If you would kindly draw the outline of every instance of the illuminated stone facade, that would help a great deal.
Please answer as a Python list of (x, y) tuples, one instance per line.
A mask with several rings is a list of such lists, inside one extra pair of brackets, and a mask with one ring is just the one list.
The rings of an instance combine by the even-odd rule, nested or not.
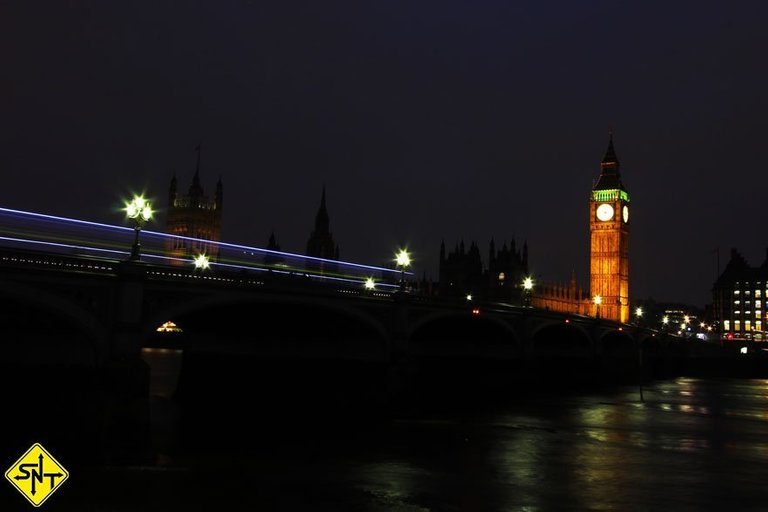
[[(171, 234), (211, 241), (221, 241), (221, 233), (223, 197), (223, 186), (220, 178), (217, 183), (215, 195), (212, 199), (205, 195), (200, 182), (200, 155), (198, 150), (197, 168), (187, 195), (181, 194), (177, 191), (177, 180), (175, 174), (171, 181), (168, 199), (166, 232)], [(219, 261), (219, 248), (217, 244), (172, 238), (166, 238), (165, 249), (166, 255), (177, 258), (191, 259), (200, 254), (206, 254), (211, 261)], [(175, 264), (184, 264), (184, 262), (171, 260)]]
[(611, 135), (606, 153), (601, 163), (601, 174), (593, 187), (589, 204), (590, 226), (590, 293), (592, 297), (600, 297), (600, 305), (592, 304), (592, 314), (608, 319), (623, 322), (629, 322), (629, 263), (630, 201), (629, 195), (621, 180), (619, 160), (616, 156)]
[(589, 315), (591, 311), (591, 301), (588, 293), (576, 284), (575, 277), (572, 277), (570, 283), (566, 285), (558, 283), (536, 283), (531, 299), (531, 305), (537, 308), (566, 313), (585, 315)]

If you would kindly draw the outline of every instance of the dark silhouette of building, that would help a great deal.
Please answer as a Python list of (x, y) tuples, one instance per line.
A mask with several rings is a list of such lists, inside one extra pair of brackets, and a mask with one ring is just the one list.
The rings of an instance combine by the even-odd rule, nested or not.
[(500, 250), (496, 251), (494, 239), (492, 237), (489, 247), (489, 260), (487, 276), (487, 280), (490, 297), (497, 300), (517, 300), (521, 295), (521, 286), (523, 281), (528, 275), (528, 251), (527, 240), (523, 244), (522, 251), (517, 250), (515, 239), (511, 240), (509, 247), (504, 241)]
[[(177, 189), (177, 179), (175, 173), (170, 183), (167, 212), (166, 232), (170, 234), (213, 241), (221, 241), (221, 235), (223, 196), (223, 185), (220, 177), (217, 183), (214, 198), (206, 196), (201, 185), (200, 176), (200, 146), (197, 146), (197, 163), (195, 173), (187, 194), (180, 194)], [(206, 254), (211, 261), (219, 261), (219, 248), (217, 244), (207, 243), (168, 237), (166, 241), (165, 248), (166, 255), (176, 258), (189, 259), (193, 258), (199, 254)], [(177, 264), (183, 264), (183, 262), (171, 261)]]
[(766, 260), (758, 267), (752, 267), (737, 250), (733, 247), (730, 259), (724, 270), (713, 285), (713, 310), (714, 322), (721, 336), (728, 337), (738, 337), (763, 341), (768, 340), (768, 334), (764, 330), (768, 317), (765, 306), (765, 301), (768, 294), (768, 249), (766, 253)]
[(473, 240), (467, 250), (463, 240), (455, 246), (453, 251), (446, 253), (445, 244), (441, 242), (439, 268), (439, 294), (443, 296), (464, 297), (468, 295), (484, 299), (505, 300), (518, 300), (521, 296), (520, 286), (528, 271), (528, 254), (527, 243), (524, 244), (522, 252), (516, 249), (514, 239), (509, 247), (505, 243), (497, 252), (493, 238), (489, 245), (489, 255), (488, 266), (484, 267), (479, 248)]
[[(281, 264), (285, 261), (282, 255), (270, 253), (266, 253), (264, 259), (264, 264), (271, 266)], [(266, 248), (267, 250), (274, 251), (281, 251), (281, 246), (277, 243), (275, 235), (273, 230), (270, 235)]]
[(311, 233), (307, 243), (307, 248), (306, 255), (326, 259), (339, 259), (339, 246), (334, 242), (332, 234), (330, 231), (330, 220), (326, 205), (326, 194), (325, 185), (323, 187), (320, 206), (316, 215), (314, 229)]

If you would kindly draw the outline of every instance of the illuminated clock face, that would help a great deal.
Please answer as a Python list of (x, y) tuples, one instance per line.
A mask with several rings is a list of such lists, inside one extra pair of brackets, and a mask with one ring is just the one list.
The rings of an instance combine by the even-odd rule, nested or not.
[(597, 218), (602, 221), (607, 221), (612, 219), (614, 214), (614, 208), (609, 204), (602, 204), (598, 206), (596, 212)]
[(624, 222), (627, 223), (629, 218), (629, 209), (627, 205), (623, 206), (622, 213)]

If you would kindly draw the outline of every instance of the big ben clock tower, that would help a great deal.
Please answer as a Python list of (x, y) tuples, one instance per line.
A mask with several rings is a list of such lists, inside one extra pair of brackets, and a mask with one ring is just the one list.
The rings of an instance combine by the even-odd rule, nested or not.
[(601, 173), (592, 190), (590, 202), (590, 292), (593, 298), (600, 297), (593, 306), (595, 314), (600, 317), (625, 323), (629, 321), (629, 236), (630, 202), (629, 194), (622, 183), (619, 170), (620, 166), (614, 150), (612, 133), (606, 153), (600, 165)]

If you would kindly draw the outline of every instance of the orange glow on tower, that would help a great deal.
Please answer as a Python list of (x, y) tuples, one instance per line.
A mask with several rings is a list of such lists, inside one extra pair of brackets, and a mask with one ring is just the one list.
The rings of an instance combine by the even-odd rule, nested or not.
[(629, 224), (630, 202), (629, 195), (621, 180), (619, 169), (619, 162), (614, 150), (612, 133), (607, 150), (601, 164), (601, 174), (592, 189), (590, 203), (590, 295), (602, 297), (600, 306), (594, 304), (592, 314), (597, 315), (598, 306), (600, 317), (625, 323), (629, 321)]
[(192, 260), (200, 254), (205, 254), (210, 262), (219, 262), (219, 244), (205, 242), (208, 241), (217, 242), (221, 240), (222, 211), (223, 201), (223, 185), (220, 177), (216, 186), (215, 194), (212, 198), (204, 194), (200, 178), (200, 145), (197, 149), (197, 167), (188, 194), (178, 193), (175, 172), (170, 184), (166, 225), (166, 232), (170, 234), (199, 239), (199, 241), (194, 241), (181, 238), (166, 238), (165, 247), (166, 256), (187, 260), (187, 262), (172, 261), (172, 264), (182, 265), (191, 264)]

